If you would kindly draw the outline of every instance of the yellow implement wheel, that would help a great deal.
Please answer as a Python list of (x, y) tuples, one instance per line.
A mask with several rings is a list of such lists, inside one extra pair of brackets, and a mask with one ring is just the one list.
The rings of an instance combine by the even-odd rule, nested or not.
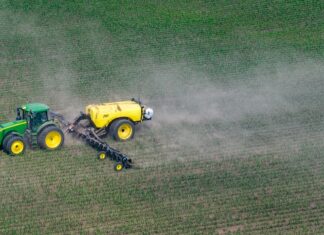
[(25, 142), (22, 137), (18, 136), (12, 136), (8, 141), (7, 143), (6, 150), (10, 155), (18, 155), (22, 154), (25, 150), (26, 146)]
[(63, 145), (64, 141), (64, 135), (62, 131), (58, 127), (54, 126), (50, 126), (46, 127), (39, 133), (38, 138), (38, 143), (40, 147), (46, 149), (50, 150), (54, 150), (59, 148)]
[(119, 141), (126, 141), (134, 137), (135, 127), (133, 122), (127, 119), (120, 119), (115, 121), (114, 121), (111, 127), (111, 130), (114, 138)]
[(132, 126), (130, 124), (126, 123), (125, 123), (121, 125), (120, 125), (118, 129), (118, 137), (122, 140), (127, 140), (131, 137), (133, 130)]
[(119, 172), (119, 171), (123, 170), (124, 167), (122, 163), (121, 162), (117, 162), (114, 166), (115, 171)]
[(107, 155), (106, 152), (102, 151), (101, 150), (98, 154), (98, 159), (100, 160), (102, 160), (106, 159)]

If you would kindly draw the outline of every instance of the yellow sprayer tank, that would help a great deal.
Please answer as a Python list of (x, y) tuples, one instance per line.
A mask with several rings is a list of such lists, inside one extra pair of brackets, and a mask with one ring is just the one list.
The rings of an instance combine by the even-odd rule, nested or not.
[(116, 119), (121, 118), (125, 118), (129, 119), (135, 123), (142, 121), (143, 115), (142, 108), (140, 104), (134, 101), (122, 101), (120, 102), (106, 103), (91, 105), (86, 106), (86, 114), (89, 115), (96, 128), (100, 128), (107, 127), (110, 123)]

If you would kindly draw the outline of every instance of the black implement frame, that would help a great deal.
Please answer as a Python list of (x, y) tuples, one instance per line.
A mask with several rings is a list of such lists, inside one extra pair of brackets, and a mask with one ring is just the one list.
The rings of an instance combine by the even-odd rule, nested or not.
[(100, 152), (104, 151), (111, 160), (122, 164), (124, 168), (132, 168), (132, 160), (128, 156), (113, 148), (107, 143), (100, 138), (95, 132), (93, 127), (85, 128), (78, 124), (80, 121), (88, 118), (88, 116), (81, 112), (81, 114), (71, 123), (66, 120), (63, 115), (52, 111), (48, 111), (53, 119), (58, 121), (62, 125), (66, 132), (70, 134), (75, 138), (81, 140), (88, 145)]

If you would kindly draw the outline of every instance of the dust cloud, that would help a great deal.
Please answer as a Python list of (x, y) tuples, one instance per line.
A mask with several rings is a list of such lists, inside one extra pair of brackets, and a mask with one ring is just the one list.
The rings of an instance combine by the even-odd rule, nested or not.
[(147, 93), (151, 92), (152, 96), (147, 102), (154, 107), (155, 113), (154, 119), (150, 125), (155, 137), (161, 145), (165, 145), (174, 149), (173, 155), (181, 155), (181, 150), (187, 149), (190, 156), (193, 152), (200, 160), (203, 156), (214, 157), (228, 155), (246, 155), (296, 151), (305, 143), (321, 143), (324, 136), (323, 100), (324, 102), (324, 63), (311, 60), (306, 60), (300, 63), (290, 64), (275, 64), (271, 69), (260, 66), (253, 69), (246, 74), (234, 79), (227, 77), (226, 79), (212, 78), (191, 71), (182, 73), (189, 69), (173, 69), (169, 67), (152, 72), (150, 80), (150, 87), (147, 87)]
[[(150, 156), (150, 158), (157, 153), (163, 154), (165, 160), (210, 159), (231, 156), (247, 156), (259, 154), (290, 154), (298, 151), (306, 144), (321, 144), (324, 135), (323, 102), (324, 79), (323, 81), (324, 64), (310, 59), (299, 63), (291, 64), (276, 64), (271, 69), (258, 66), (239, 77), (231, 78), (212, 77), (194, 71), (182, 65), (176, 66), (156, 66), (148, 72), (147, 81), (141, 88), (143, 103), (153, 107), (155, 112), (154, 120), (143, 125), (148, 128), (139, 131), (139, 144), (144, 143), (152, 147), (138, 153)], [(45, 92), (56, 102), (48, 100), (55, 109), (71, 120), (84, 108), (86, 104), (97, 102), (94, 97), (79, 97), (78, 93), (73, 91), (73, 87), (77, 85), (76, 74), (62, 66), (55, 68), (55, 73), (48, 74), (51, 69), (44, 68), (43, 79)], [(127, 99), (132, 97), (120, 97), (119, 88), (115, 86), (106, 100), (111, 101)], [(76, 144), (79, 142), (70, 140), (68, 144)], [(128, 90), (137, 90), (130, 86)]]
[(213, 82), (196, 77), (190, 78), (195, 82), (186, 84), (185, 80), (177, 79), (178, 74), (166, 73), (162, 75), (158, 73), (153, 75), (153, 90), (162, 91), (157, 97), (153, 97), (153, 104), (158, 108), (156, 118), (159, 123), (190, 123), (197, 124), (204, 121), (213, 120), (233, 121), (242, 119), (245, 115), (250, 115), (265, 114), (269, 115), (283, 111), (296, 112), (302, 107), (309, 104), (306, 103), (302, 104), (293, 98), (297, 96), (304, 96), (308, 97), (319, 95), (323, 88), (319, 86), (322, 81), (322, 75), (324, 70), (324, 66), (320, 64), (316, 65), (302, 66), (298, 65), (278, 66), (275, 72), (271, 73), (263, 73), (256, 68), (252, 76), (247, 75), (241, 78), (226, 84), (217, 81)]

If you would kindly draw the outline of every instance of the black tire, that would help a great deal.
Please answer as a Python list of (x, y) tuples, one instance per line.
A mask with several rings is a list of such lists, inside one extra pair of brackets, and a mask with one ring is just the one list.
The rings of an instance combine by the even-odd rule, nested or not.
[(7, 150), (7, 146), (9, 139), (13, 136), (15, 135), (13, 134), (8, 134), (3, 140), (2, 144), (2, 148), (4, 151), (4, 152), (8, 153)]
[(58, 149), (62, 147), (64, 143), (64, 135), (61, 129), (56, 126), (47, 126), (49, 127), (45, 127), (38, 135), (37, 138), (37, 142), (40, 148), (50, 150), (54, 150)]
[(97, 156), (99, 160), (105, 160), (107, 157), (107, 153), (104, 151), (100, 151), (97, 155)]
[(118, 162), (114, 164), (114, 170), (118, 172), (122, 171), (124, 167), (124, 165), (120, 162)]
[(114, 138), (114, 130), (116, 129), (116, 125), (118, 120), (116, 120), (112, 122), (109, 128), (108, 132), (110, 136)]
[(14, 156), (19, 155), (24, 153), (26, 149), (26, 143), (24, 139), (24, 138), (21, 137), (16, 135), (11, 135), (6, 145), (5, 150), (9, 155)]
[[(133, 122), (127, 119), (119, 119), (115, 121), (112, 124), (110, 128), (110, 132), (113, 138), (117, 141), (125, 141), (129, 140), (133, 138), (135, 133), (135, 126)], [(123, 128), (126, 127), (126, 129)]]

